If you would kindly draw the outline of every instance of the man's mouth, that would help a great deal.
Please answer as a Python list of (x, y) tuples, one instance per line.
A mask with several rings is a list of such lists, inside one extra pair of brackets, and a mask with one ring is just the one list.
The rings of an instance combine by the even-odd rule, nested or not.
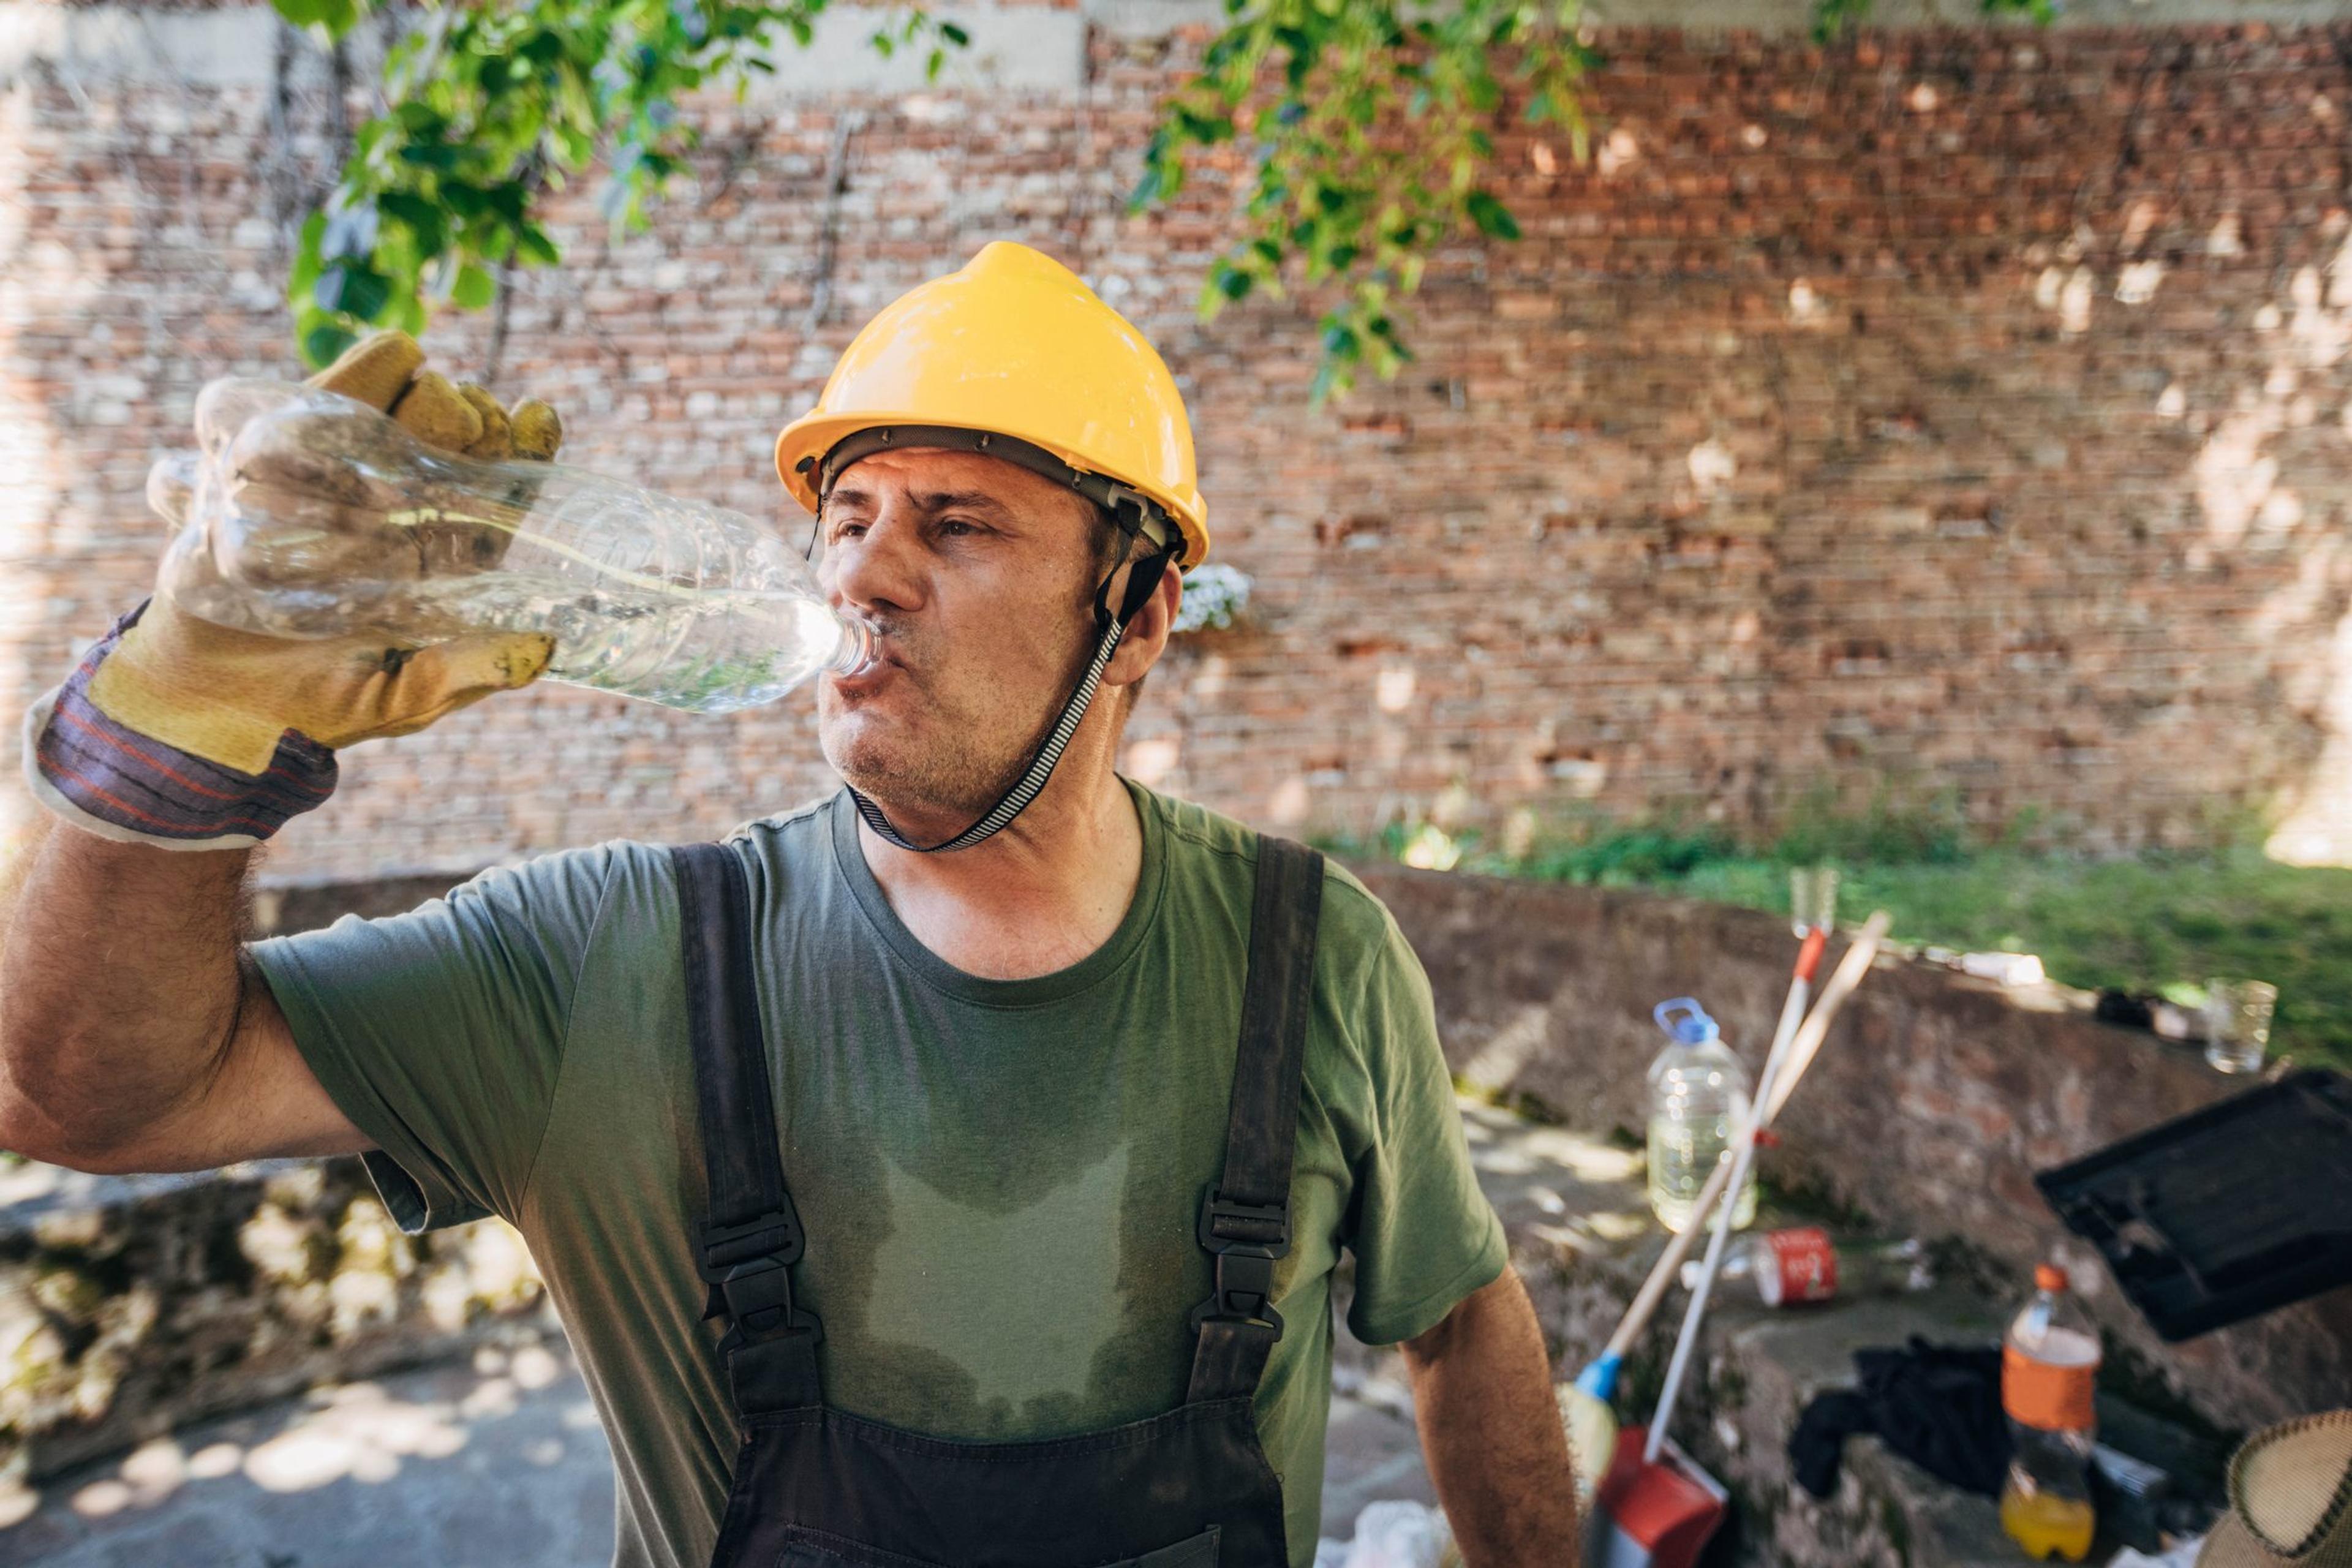
[(850, 694), (871, 693), (894, 676), (908, 673), (908, 666), (887, 637), (877, 636), (873, 660), (854, 674), (845, 675), (833, 674), (826, 677), (835, 690)]

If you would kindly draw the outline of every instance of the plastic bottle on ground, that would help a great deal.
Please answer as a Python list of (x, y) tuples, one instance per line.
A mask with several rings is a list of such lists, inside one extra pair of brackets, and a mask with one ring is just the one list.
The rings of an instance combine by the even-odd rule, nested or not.
[[(1821, 1226), (1801, 1226), (1753, 1235), (1729, 1244), (1716, 1282), (1717, 1299), (1777, 1308), (1924, 1289), (1935, 1283), (1923, 1244), (1916, 1239), (1835, 1240)], [(1693, 1259), (1685, 1263), (1680, 1273), (1685, 1289), (1695, 1289), (1704, 1264)]]
[(2012, 1437), (2012, 1458), (2000, 1500), (2000, 1518), (2005, 1530), (2032, 1558), (2080, 1562), (2090, 1551), (2095, 1524), (2089, 1470), (2096, 1427), (2093, 1392), (2102, 1354), (2096, 1331), (2069, 1289), (2064, 1269), (2045, 1263), (2035, 1269), (2035, 1293), (2015, 1315), (2004, 1338), (2001, 1397)]
[(197, 400), (198, 452), (164, 458), (150, 476), (150, 502), (179, 527), (157, 585), (186, 612), (236, 629), (301, 638), (374, 632), (415, 647), (481, 631), (544, 631), (556, 640), (549, 677), (696, 711), (725, 712), (770, 702), (822, 668), (852, 673), (875, 658), (872, 629), (834, 610), (801, 556), (772, 528), (721, 507), (667, 496), (562, 464), (470, 459), (425, 446), (381, 412), (335, 394), (275, 382), (231, 379), (211, 383)]
[[(1720, 1037), (1719, 1028), (1694, 999), (1685, 997), (1660, 1004), (1653, 1015), (1670, 1037), (1648, 1070), (1647, 1182), (1649, 1201), (1662, 1226), (1678, 1233), (1690, 1223), (1692, 1208), (1717, 1165), (1729, 1156), (1736, 1131), (1751, 1113), (1751, 1088), (1745, 1068)], [(1741, 1229), (1754, 1222), (1758, 1190), (1752, 1174), (1741, 1191), (1730, 1196), (1733, 1228)]]

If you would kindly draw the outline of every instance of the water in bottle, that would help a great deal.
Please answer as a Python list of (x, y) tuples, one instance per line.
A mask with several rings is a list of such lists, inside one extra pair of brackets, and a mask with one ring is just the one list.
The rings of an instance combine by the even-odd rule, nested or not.
[(2095, 1329), (2070, 1292), (2063, 1269), (2046, 1263), (2035, 1270), (2035, 1293), (2015, 1315), (2004, 1339), (2001, 1398), (2012, 1438), (2012, 1456), (1999, 1509), (2003, 1527), (2031, 1558), (2080, 1562), (2090, 1551), (2095, 1522), (2089, 1473), (2096, 1427), (2093, 1392), (2102, 1352)]
[[(1648, 1195), (1653, 1210), (1665, 1228), (1678, 1233), (1689, 1225), (1696, 1201), (1717, 1165), (1728, 1157), (1738, 1128), (1751, 1114), (1751, 1089), (1745, 1068), (1721, 1038), (1718, 1026), (1692, 998), (1680, 998), (1660, 1004), (1653, 1015), (1670, 1038), (1648, 1069)], [(1758, 1191), (1752, 1174), (1740, 1192), (1730, 1195), (1733, 1228), (1741, 1229), (1753, 1223)]]
[(725, 712), (772, 701), (821, 668), (851, 674), (876, 657), (871, 628), (834, 610), (804, 562), (774, 531), (736, 511), (667, 496), (558, 463), (480, 461), (426, 447), (378, 410), (332, 393), (275, 382), (231, 379), (208, 384), (197, 401), (197, 451), (159, 462), (150, 479), (150, 501), (178, 527), (157, 587), (186, 612), (233, 628), (296, 638), (375, 633), (417, 647), (476, 632), (544, 632), (555, 639), (549, 677), (696, 711)]

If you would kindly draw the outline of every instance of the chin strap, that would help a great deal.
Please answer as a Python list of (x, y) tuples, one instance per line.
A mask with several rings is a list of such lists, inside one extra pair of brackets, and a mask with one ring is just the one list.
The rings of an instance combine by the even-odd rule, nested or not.
[(1096, 617), (1102, 629), (1095, 652), (1052, 728), (1022, 775), (986, 813), (962, 831), (939, 844), (921, 846), (908, 840), (894, 828), (875, 802), (852, 787), (849, 794), (862, 819), (878, 837), (899, 849), (926, 854), (959, 850), (982, 842), (1004, 828), (1042, 793), (1060, 758), (1097, 695), (1103, 673), (1136, 613), (1149, 601), (1177, 553), (1164, 547), (1136, 562), (1119, 610), (1114, 616), (1108, 604), (1110, 586), (1139, 531), (1122, 513), (1115, 513), (1123, 534), (1119, 558), (1097, 589), (1095, 598)]

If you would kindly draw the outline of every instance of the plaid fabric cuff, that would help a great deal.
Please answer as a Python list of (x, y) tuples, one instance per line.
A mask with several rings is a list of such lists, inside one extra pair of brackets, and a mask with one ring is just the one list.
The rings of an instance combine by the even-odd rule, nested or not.
[(146, 606), (127, 613), (89, 652), (65, 683), (35, 704), (26, 720), (25, 764), (28, 784), (37, 798), (59, 816), (103, 837), (194, 850), (253, 846), (271, 837), (289, 818), (323, 804), (337, 784), (338, 768), (334, 752), (291, 730), (284, 732), (269, 768), (257, 776), (190, 754), (125, 727), (94, 707), (86, 692), (96, 669)]

